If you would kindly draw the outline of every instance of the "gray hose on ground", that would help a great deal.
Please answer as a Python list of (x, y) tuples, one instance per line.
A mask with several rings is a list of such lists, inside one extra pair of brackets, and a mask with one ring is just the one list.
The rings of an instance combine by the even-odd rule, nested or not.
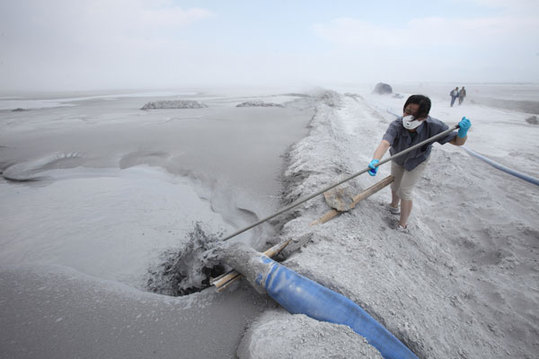
[(507, 167), (496, 162), (470, 149), (465, 146), (461, 146), (466, 152), (475, 157), (480, 159), (494, 167), (507, 173), (526, 181), (539, 186), (539, 179), (528, 175), (523, 173)]

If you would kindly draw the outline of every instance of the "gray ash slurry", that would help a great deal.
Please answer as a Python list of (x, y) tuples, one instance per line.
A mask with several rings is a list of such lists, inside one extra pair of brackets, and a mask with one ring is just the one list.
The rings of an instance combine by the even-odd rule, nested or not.
[[(80, 103), (76, 106), (2, 114), (12, 118), (0, 138), (4, 164), (20, 163), (55, 153), (80, 153), (76, 168), (53, 168), (49, 178), (38, 186), (18, 184), (16, 193), (12, 191), (14, 183), (0, 183), (10, 196), (5, 198), (21, 205), (21, 211), (12, 214), (25, 230), (12, 232), (24, 237), (10, 251), (33, 249), (26, 241), (39, 237), (46, 250), (38, 258), (46, 264), (42, 267), (29, 261), (17, 270), (10, 267), (0, 272), (2, 287), (0, 316), (10, 333), (0, 343), (5, 352), (24, 357), (32, 357), (32, 353), (41, 353), (44, 358), (61, 356), (110, 357), (233, 357), (246, 326), (265, 309), (275, 305), (243, 283), (234, 290), (219, 294), (210, 288), (181, 298), (144, 292), (104, 272), (111, 266), (123, 271), (138, 266), (131, 260), (145, 255), (130, 242), (136, 238), (138, 245), (168, 236), (167, 243), (182, 240), (193, 227), (193, 222), (180, 224), (181, 216), (173, 214), (175, 206), (182, 210), (190, 206), (163, 195), (179, 185), (169, 176), (187, 178), (203, 189), (197, 192), (210, 206), (212, 213), (222, 215), (228, 227), (239, 228), (274, 210), (278, 206), (283, 158), (289, 146), (306, 134), (312, 111), (311, 99), (282, 108), (236, 108), (229, 105), (235, 99), (227, 98), (226, 103), (188, 112), (146, 112), (138, 110), (145, 100), (132, 98), (109, 101), (96, 100)], [(266, 242), (262, 230), (272, 230), (269, 225), (244, 237), (257, 245)], [(130, 223), (123, 220), (127, 212), (141, 218)], [(152, 193), (165, 203), (175, 203), (164, 211)], [(24, 206), (40, 207), (40, 213), (25, 210)], [(58, 248), (64, 263), (55, 263)], [(182, 245), (170, 245), (171, 250), (181, 250)], [(99, 239), (97, 247), (88, 239)], [(61, 242), (71, 236), (77, 241)], [(122, 264), (113, 264), (120, 259)]]

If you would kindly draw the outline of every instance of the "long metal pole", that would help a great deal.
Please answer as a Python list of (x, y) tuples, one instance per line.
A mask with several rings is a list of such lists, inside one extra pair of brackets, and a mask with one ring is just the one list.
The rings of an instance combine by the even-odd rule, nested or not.
[[(326, 192), (368, 171), (370, 168), (368, 167), (334, 184), (308, 196), (301, 198), (271, 215), (260, 220), (259, 221), (239, 230), (224, 238), (223, 241), (228, 240), (257, 226), (286, 212)], [(427, 139), (388, 158), (380, 161), (376, 167), (378, 167), (394, 159), (412, 151), (439, 138), (443, 137), (459, 127), (460, 126), (456, 125), (442, 132)]]

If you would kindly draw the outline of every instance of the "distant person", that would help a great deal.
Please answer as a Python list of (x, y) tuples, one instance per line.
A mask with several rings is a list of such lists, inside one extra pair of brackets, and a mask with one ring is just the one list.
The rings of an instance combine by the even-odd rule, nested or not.
[(459, 92), (458, 95), (459, 101), (459, 105), (461, 105), (463, 101), (466, 96), (466, 91), (464, 85)]
[(457, 87), (450, 92), (451, 100), (450, 106), (453, 107), (454, 104), (456, 100), (459, 96), (459, 88)]
[[(389, 148), (391, 156), (448, 129), (446, 124), (429, 116), (431, 102), (428, 97), (421, 95), (412, 95), (406, 101), (403, 107), (403, 115), (391, 123), (385, 133), (381, 142), (375, 150), (372, 160), (369, 164), (369, 174), (374, 177), (377, 172), (377, 165)], [(407, 224), (412, 208), (412, 191), (416, 183), (420, 178), (427, 164), (432, 147), (432, 143), (412, 151), (391, 161), (391, 175), (395, 177), (391, 185), (392, 200), (387, 209), (393, 214), (400, 214), (400, 219), (396, 229), (401, 232), (408, 232)], [(435, 141), (441, 144), (450, 143), (457, 146), (461, 146), (466, 142), (468, 129), (472, 126), (470, 120), (465, 117), (459, 122), (458, 132), (452, 132)]]

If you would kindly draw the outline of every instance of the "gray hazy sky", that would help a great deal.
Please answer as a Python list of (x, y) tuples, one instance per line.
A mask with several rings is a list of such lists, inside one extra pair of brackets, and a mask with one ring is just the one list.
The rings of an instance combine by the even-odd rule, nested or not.
[(315, 0), (230, 1), (220, 0), (195, 1), (149, 0), (0, 0), (0, 91), (171, 88), (240, 85), (325, 85), (347, 83), (426, 81), (455, 82), (539, 82), (539, 0), (525, 0), (364, 1), (356, 0), (324, 1)]

